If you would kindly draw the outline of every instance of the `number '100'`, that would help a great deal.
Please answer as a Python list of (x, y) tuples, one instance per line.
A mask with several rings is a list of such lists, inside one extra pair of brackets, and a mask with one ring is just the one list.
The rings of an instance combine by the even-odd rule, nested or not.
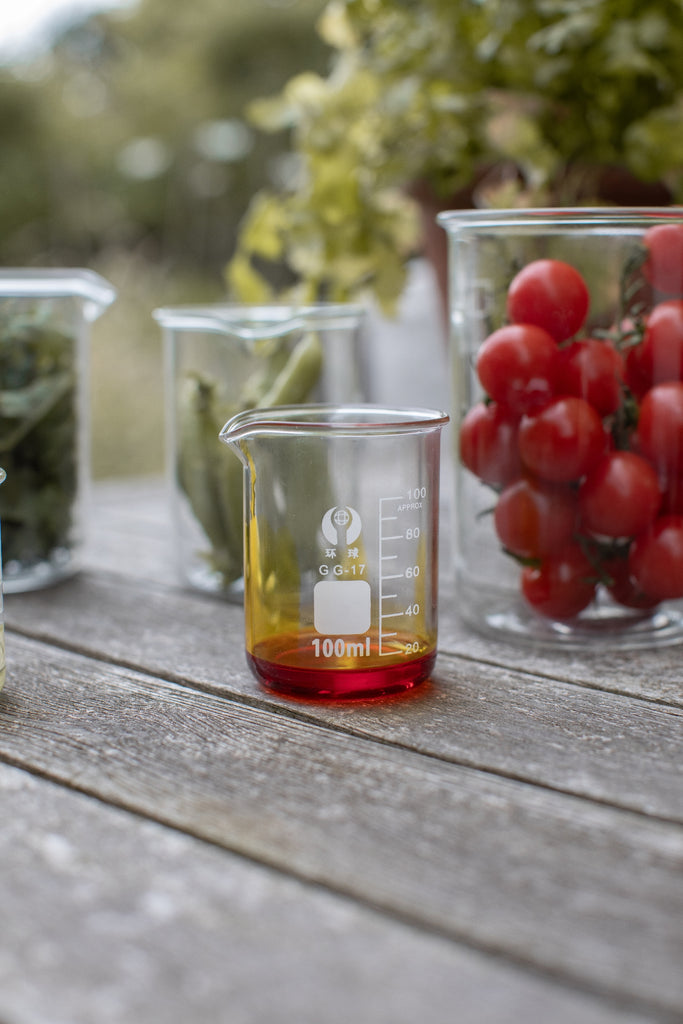
[(335, 639), (326, 636), (322, 641), (318, 638), (312, 638), (312, 644), (316, 657), (330, 658), (335, 657), (340, 658), (365, 657), (370, 655), (370, 636), (363, 641), (347, 641), (339, 637)]

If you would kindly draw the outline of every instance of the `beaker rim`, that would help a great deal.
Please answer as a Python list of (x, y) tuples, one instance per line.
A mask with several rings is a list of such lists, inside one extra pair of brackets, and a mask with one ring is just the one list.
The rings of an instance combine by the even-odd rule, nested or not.
[(440, 429), (448, 423), (450, 417), (442, 410), (418, 407), (394, 407), (371, 404), (341, 405), (312, 403), (304, 405), (279, 406), (271, 409), (259, 408), (245, 411), (237, 414), (227, 421), (220, 433), (220, 439), (229, 444), (246, 436), (282, 434), (333, 436), (352, 436), (389, 435), (401, 433), (419, 433)]
[(0, 298), (79, 298), (86, 301), (84, 312), (86, 319), (94, 320), (116, 299), (117, 291), (105, 278), (91, 270), (83, 268), (1, 268), (0, 273)]
[(224, 334), (233, 334), (247, 340), (255, 340), (267, 337), (278, 337), (297, 329), (326, 329), (355, 327), (360, 324), (366, 309), (360, 304), (334, 303), (299, 304), (278, 303), (253, 305), (227, 302), (216, 303), (159, 307), (152, 312), (153, 318), (163, 327), (179, 330), (200, 330)]
[(447, 210), (439, 212), (436, 216), (437, 223), (447, 231), (455, 231), (480, 227), (488, 229), (505, 229), (513, 227), (552, 228), (574, 227), (600, 229), (618, 226), (628, 228), (645, 227), (655, 223), (683, 223), (683, 206), (659, 207), (588, 207), (555, 207)]

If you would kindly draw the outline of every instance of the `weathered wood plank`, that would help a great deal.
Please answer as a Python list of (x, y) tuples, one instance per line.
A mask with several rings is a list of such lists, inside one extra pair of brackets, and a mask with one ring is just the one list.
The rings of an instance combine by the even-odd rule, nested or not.
[[(359, 733), (382, 738), (451, 760), (672, 820), (683, 821), (683, 711), (680, 707), (648, 702), (506, 668), (443, 655), (439, 659), (433, 682), (412, 698), (352, 707), (288, 704), (301, 714)], [(243, 620), (240, 608), (166, 588), (145, 587), (113, 576), (102, 578), (87, 574), (53, 591), (7, 597), (7, 623), (33, 635), (171, 679), (274, 706), (283, 703), (264, 696), (247, 669), (243, 652)]]
[(170, 485), (162, 478), (142, 477), (98, 482), (91, 490), (88, 503), (85, 559), (88, 564), (102, 571), (123, 572), (140, 579), (170, 585), (178, 584), (178, 573), (174, 555), (170, 501)]
[[(683, 706), (683, 645), (636, 652), (585, 653), (536, 650), (480, 636), (460, 622), (449, 566), (448, 517), (446, 513), (442, 530), (441, 588), (440, 601), (440, 650), (476, 661), (515, 668), (589, 687)], [(139, 579), (178, 585), (173, 560), (174, 549), (166, 481), (154, 477), (101, 483), (94, 489), (88, 557), (88, 564), (100, 570), (120, 573)]]
[(649, 1014), (633, 1013), (390, 919), (333, 894), (280, 875), (204, 843), (0, 763), (3, 827), (0, 831), (0, 901), (3, 927), (0, 949), (0, 1017), (9, 1022), (89, 1024), (184, 1024), (188, 1022), (246, 1024), (349, 1024), (413, 1024), (417, 1020), (452, 1024), (455, 1005), (460, 1024), (517, 1024), (521, 1020), (545, 1019), (559, 1024), (635, 1024), (654, 1019)]
[(261, 861), (343, 893), (487, 951), (508, 956), (591, 989), (677, 1013), (683, 1003), (683, 829), (342, 733), (295, 718), (205, 694), (14, 637), (9, 649), (10, 682), (0, 698), (0, 756)]
[[(440, 650), (476, 661), (514, 668), (592, 688), (683, 706), (683, 645), (636, 652), (611, 652), (607, 655), (596, 653), (542, 651), (481, 637), (460, 622), (449, 568), (447, 515), (441, 532), (444, 536), (441, 571), (442, 583), (440, 599)], [(173, 541), (167, 487), (164, 480), (144, 478), (99, 484), (94, 490), (88, 557), (88, 564), (100, 570), (124, 574), (137, 579), (178, 584), (173, 563)]]

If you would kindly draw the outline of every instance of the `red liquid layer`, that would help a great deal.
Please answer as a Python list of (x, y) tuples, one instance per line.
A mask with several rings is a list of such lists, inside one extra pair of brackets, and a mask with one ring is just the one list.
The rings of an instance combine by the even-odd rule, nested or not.
[[(372, 647), (367, 666), (338, 668), (315, 665), (310, 645), (297, 638), (275, 637), (266, 644), (260, 644), (259, 656), (246, 651), (247, 660), (256, 677), (266, 688), (285, 695), (303, 698), (333, 700), (360, 699), (391, 695), (410, 690), (428, 678), (436, 660), (436, 650), (418, 657), (410, 657), (384, 664), (389, 660), (378, 656), (376, 645)], [(262, 655), (272, 652), (270, 658)], [(278, 661), (270, 660), (277, 655)]]

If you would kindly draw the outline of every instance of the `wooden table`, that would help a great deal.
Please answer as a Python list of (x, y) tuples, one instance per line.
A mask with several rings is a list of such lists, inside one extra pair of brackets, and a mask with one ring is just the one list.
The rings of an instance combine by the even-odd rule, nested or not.
[(680, 648), (605, 657), (537, 654), (483, 640), (459, 626), (452, 600), (442, 599), (440, 653), (433, 681), (411, 697), (345, 706), (310, 705), (267, 696), (244, 665), (242, 609), (181, 589), (173, 578), (166, 502), (158, 482), (100, 485), (86, 571), (52, 590), (6, 597), (8, 679), (0, 700), (0, 1024), (338, 1024), (471, 1024), (586, 1024), (683, 1020), (683, 661)]

